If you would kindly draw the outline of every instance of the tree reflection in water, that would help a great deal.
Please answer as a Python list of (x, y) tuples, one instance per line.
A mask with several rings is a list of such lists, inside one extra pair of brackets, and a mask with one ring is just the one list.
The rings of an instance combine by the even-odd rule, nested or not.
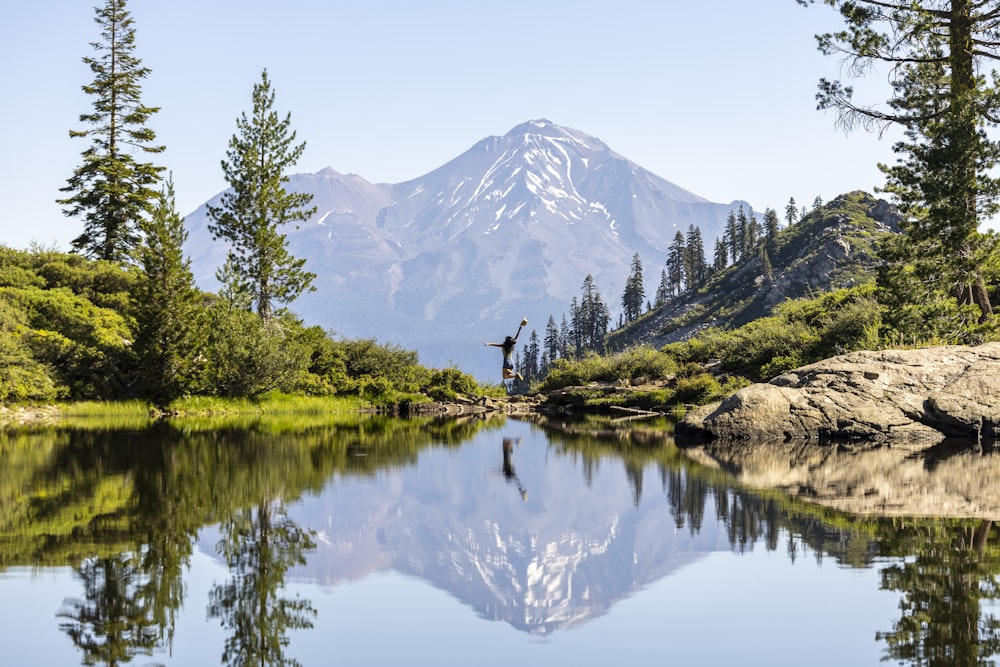
[(916, 665), (971, 666), (994, 664), (989, 658), (1000, 652), (1000, 623), (994, 614), (983, 614), (981, 602), (998, 598), (997, 574), (1000, 570), (1000, 553), (994, 541), (990, 546), (989, 539), (994, 531), (992, 520), (946, 526), (932, 524), (910, 527), (902, 526), (884, 539), (890, 553), (916, 554), (902, 561), (885, 566), (881, 572), (882, 588), (903, 593), (900, 603), (901, 617), (890, 631), (877, 633), (877, 640), (885, 642), (887, 658)]
[(137, 655), (151, 655), (163, 638), (163, 627), (158, 623), (154, 609), (155, 601), (147, 596), (150, 580), (141, 569), (140, 560), (136, 555), (127, 553), (116, 556), (87, 559), (73, 570), (83, 583), (84, 599), (68, 599), (59, 616), (68, 620), (60, 625), (83, 654), (83, 665), (104, 664), (110, 666), (128, 663)]
[[(307, 491), (319, 491), (332, 475), (365, 476), (383, 469), (410, 466), (425, 447), (466, 443), (480, 425), (458, 422), (412, 422), (389, 420), (272, 434), (260, 429), (153, 430), (0, 435), (5, 464), (0, 481), (0, 567), (70, 565), (82, 584), (82, 592), (62, 605), (59, 625), (80, 650), (83, 664), (119, 665), (172, 646), (175, 616), (184, 599), (184, 574), (197, 532), (225, 516), (218, 550), (230, 569), (230, 578), (212, 589), (207, 612), (227, 630), (222, 663), (229, 665), (295, 665), (285, 654), (291, 630), (311, 627), (317, 613), (309, 600), (282, 596), (287, 573), (314, 548), (312, 535), (289, 518), (285, 510)], [(705, 466), (677, 448), (662, 428), (598, 436), (540, 427), (547, 431), (546, 448), (579, 461), (578, 474), (586, 486), (603, 459), (621, 460), (637, 508), (643, 495), (664, 493), (672, 525), (695, 536), (719, 522), (733, 551), (784, 549), (792, 560), (810, 553), (818, 561), (829, 557), (848, 567), (880, 568), (882, 588), (900, 593), (899, 619), (875, 634), (887, 661), (918, 665), (981, 665), (1000, 652), (1000, 624), (993, 613), (1000, 562), (996, 525), (985, 519), (888, 519), (841, 511), (744, 484), (753, 456)], [(1000, 475), (1000, 459), (960, 454), (927, 465), (891, 449), (873, 453), (877, 465), (854, 471), (847, 466), (864, 458), (826, 450), (815, 455), (797, 448), (799, 467), (857, 489), (884, 488), (900, 495), (883, 477), (892, 475), (913, 485), (919, 468), (934, 474), (917, 489), (933, 488), (942, 473), (953, 474), (952, 487), (964, 497), (976, 489), (994, 490), (990, 475)], [(607, 606), (649, 581), (640, 577), (608, 590)], [(504, 469), (521, 490), (520, 479), (514, 472), (515, 440), (504, 443)], [(657, 552), (650, 551), (639, 575), (658, 572)], [(649, 470), (659, 471), (660, 490), (650, 485)], [(825, 490), (811, 482), (799, 486), (815, 493)], [(489, 458), (497, 455), (492, 433)], [(441, 574), (442, 586), (453, 580)]]
[[(1000, 653), (1000, 621), (984, 607), (1000, 596), (997, 583), (1000, 572), (1000, 553), (993, 518), (997, 514), (996, 481), (1000, 476), (1000, 453), (982, 450), (979, 442), (949, 441), (929, 448), (820, 446), (798, 443), (757, 443), (715, 444), (696, 448), (743, 482), (763, 487), (767, 478), (784, 491), (827, 507), (854, 508), (856, 513), (829, 513), (822, 523), (829, 525), (852, 523), (855, 527), (847, 536), (850, 542), (868, 541), (867, 555), (855, 547), (852, 551), (870, 565), (875, 554), (892, 560), (881, 567), (881, 589), (901, 592), (900, 617), (890, 630), (876, 632), (876, 641), (885, 643), (885, 659), (907, 664), (970, 667), (994, 663), (990, 658)], [(982, 519), (899, 518), (904, 512), (929, 514), (934, 504)], [(794, 503), (785, 499), (782, 517), (795, 517)], [(877, 513), (880, 507), (898, 518), (874, 518), (861, 515)], [(799, 550), (790, 544), (790, 558)], [(829, 544), (823, 550), (836, 554)], [(817, 506), (816, 517), (825, 512)]]
[(226, 641), (221, 663), (237, 667), (262, 666), (298, 666), (298, 661), (284, 657), (284, 651), (289, 642), (287, 631), (311, 628), (316, 612), (310, 601), (302, 598), (290, 599), (279, 596), (288, 569), (295, 565), (305, 565), (305, 552), (315, 548), (310, 532), (303, 529), (289, 519), (281, 502), (263, 500), (254, 508), (235, 511), (222, 525), (223, 538), (216, 548), (226, 561), (232, 576), (225, 584), (214, 586), (210, 594), (208, 617), (216, 617), (231, 633)]

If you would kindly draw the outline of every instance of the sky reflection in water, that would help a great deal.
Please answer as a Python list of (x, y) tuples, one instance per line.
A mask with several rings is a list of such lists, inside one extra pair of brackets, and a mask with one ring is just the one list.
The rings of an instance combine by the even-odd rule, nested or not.
[[(232, 512), (222, 523), (203, 522), (189, 538), (192, 548), (181, 569), (183, 600), (169, 629), (174, 641), (159, 643), (152, 656), (136, 651), (131, 664), (197, 665), (248, 664), (256, 642), (270, 638), (279, 642), (263, 663), (386, 665), (423, 661), (440, 665), (576, 664), (669, 664), (874, 665), (889, 654), (889, 642), (875, 635), (898, 630), (904, 591), (882, 589), (883, 570), (922, 542), (881, 521), (857, 526), (841, 516), (832, 526), (800, 505), (734, 488), (722, 473), (697, 466), (675, 451), (652, 456), (626, 444), (603, 449), (595, 441), (558, 435), (521, 422), (506, 421), (449, 446), (432, 443), (385, 465), (356, 468), (357, 462), (375, 453), (370, 439), (348, 442), (349, 457), (297, 489), (288, 471), (280, 488), (264, 493), (274, 481), (241, 482), (238, 469), (201, 473), (238, 483), (231, 497), (195, 500), (215, 512)], [(74, 645), (67, 630), (67, 601), (85, 598), (79, 567), (35, 567), (8, 556), (9, 568), (0, 573), (0, 649), (4, 664), (82, 664), (86, 651)], [(212, 448), (215, 461), (255, 460), (244, 465), (302, 465), (259, 460), (264, 450), (251, 448), (257, 458), (229, 451), (246, 445), (236, 433), (212, 443), (165, 438), (174, 455), (149, 460), (181, 460), (186, 447)], [(282, 605), (300, 605), (284, 616), (314, 627), (299, 630), (281, 621), (276, 631), (241, 626), (241, 594), (254, 590), (268, 613)], [(917, 639), (898, 631), (894, 657), (905, 663), (910, 651), (937, 652), (934, 638)], [(979, 592), (980, 654), (989, 656), (994, 604)], [(959, 527), (924, 523), (919, 529), (941, 544), (954, 544)], [(261, 559), (290, 568), (277, 581), (266, 582), (252, 572)], [(997, 571), (994, 534), (977, 566), (985, 581)], [(311, 447), (308, 466), (335, 454), (328, 443)], [(208, 609), (226, 590), (234, 595), (228, 613)], [(267, 447), (287, 447), (287, 436), (275, 436)], [(167, 489), (181, 477), (161, 470)], [(904, 599), (913, 600), (927, 593), (917, 585)], [(233, 639), (243, 649), (222, 655)], [(0, 532), (7, 544), (17, 544), (17, 536)], [(228, 540), (229, 568), (220, 544)], [(299, 549), (306, 564), (294, 564)]]

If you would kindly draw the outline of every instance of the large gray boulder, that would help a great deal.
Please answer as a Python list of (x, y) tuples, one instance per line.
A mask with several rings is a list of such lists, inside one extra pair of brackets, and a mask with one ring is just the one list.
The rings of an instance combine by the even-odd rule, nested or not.
[(692, 410), (678, 426), (678, 435), (682, 438), (712, 439), (859, 440), (876, 442), (900, 440), (934, 443), (951, 436), (994, 440), (1000, 432), (1000, 341), (972, 347), (944, 346), (912, 350), (861, 351), (842, 355), (794, 370), (765, 383), (750, 385), (717, 403)]

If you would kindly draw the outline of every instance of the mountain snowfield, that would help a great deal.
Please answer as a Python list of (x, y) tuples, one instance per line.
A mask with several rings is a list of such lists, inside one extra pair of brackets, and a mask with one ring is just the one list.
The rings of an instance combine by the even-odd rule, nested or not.
[[(317, 274), (315, 290), (289, 305), (308, 324), (321, 326), (338, 336), (372, 338), (418, 351), (422, 363), (434, 367), (455, 366), (484, 380), (499, 381), (499, 351), (481, 345), (514, 333), (522, 316), (530, 320), (518, 342), (527, 343), (532, 328), (542, 337), (550, 314), (558, 324), (589, 273), (616, 320), (632, 256), (637, 252), (643, 262), (646, 293), (651, 300), (676, 231), (687, 233), (691, 224), (700, 228), (708, 254), (724, 227), (726, 216), (747, 202), (712, 203), (650, 172), (619, 155), (595, 137), (542, 120), (534, 120), (517, 126), (504, 135), (489, 137), (430, 173), (399, 184), (372, 184), (360, 176), (328, 168), (313, 174), (290, 175), (287, 189), (312, 193), (316, 214), (296, 228), (284, 228), (291, 254), (306, 259), (306, 268)], [(186, 246), (198, 286), (214, 291), (220, 287), (213, 276), (226, 257), (226, 246), (208, 233), (207, 204), (218, 204), (221, 193), (185, 218), (189, 234)]]

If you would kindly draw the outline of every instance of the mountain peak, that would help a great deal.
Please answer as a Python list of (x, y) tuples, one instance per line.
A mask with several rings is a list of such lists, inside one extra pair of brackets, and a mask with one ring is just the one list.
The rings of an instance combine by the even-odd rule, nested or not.
[(566, 127), (558, 125), (546, 119), (535, 119), (520, 124), (511, 129), (503, 138), (508, 139), (523, 138), (527, 143), (533, 138), (542, 137), (553, 139), (565, 140), (585, 146), (591, 150), (602, 152), (609, 151), (608, 147), (601, 141), (585, 133)]
[(534, 119), (520, 124), (511, 129), (505, 136), (510, 137), (521, 136), (527, 134), (544, 134), (548, 135), (565, 133), (564, 129), (548, 120), (549, 119)]

